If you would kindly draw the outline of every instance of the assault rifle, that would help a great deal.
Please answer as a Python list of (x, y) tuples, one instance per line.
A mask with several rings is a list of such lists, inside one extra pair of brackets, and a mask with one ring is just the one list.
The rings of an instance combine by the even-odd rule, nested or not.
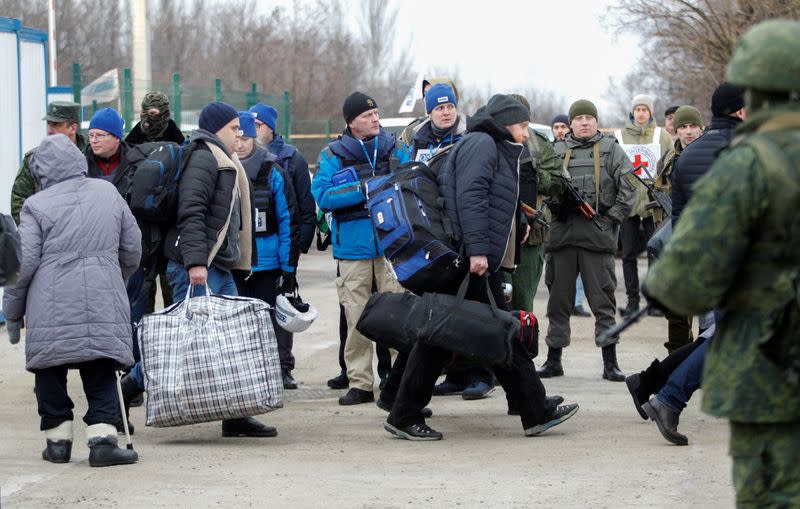
[(668, 194), (658, 190), (651, 184), (648, 183), (635, 172), (644, 167), (640, 165), (635, 167), (628, 172), (638, 180), (642, 185), (646, 187), (653, 196), (658, 205), (663, 209), (666, 216), (671, 218), (672, 214), (672, 202), (671, 198)]
[(541, 225), (546, 228), (550, 227), (549, 223), (542, 217), (542, 210), (534, 208), (524, 202), (521, 202), (521, 209), (524, 214), (529, 218), (533, 219), (537, 223)]
[(587, 202), (585, 200), (579, 190), (569, 183), (566, 187), (564, 198), (566, 207), (574, 207), (578, 213), (587, 219), (591, 220), (600, 231), (605, 231), (605, 228), (599, 220), (597, 211)]

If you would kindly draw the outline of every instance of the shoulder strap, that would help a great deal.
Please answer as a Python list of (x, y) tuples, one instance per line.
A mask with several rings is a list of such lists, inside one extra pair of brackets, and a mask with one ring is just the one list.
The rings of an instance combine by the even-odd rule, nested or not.
[(595, 143), (593, 147), (594, 170), (595, 182), (596, 199), (595, 210), (599, 211), (600, 184), (600, 150), (599, 143)]
[(568, 170), (569, 163), (572, 153), (572, 148), (567, 147), (565, 151), (563, 162), (563, 169), (565, 174), (569, 175), (569, 171)]

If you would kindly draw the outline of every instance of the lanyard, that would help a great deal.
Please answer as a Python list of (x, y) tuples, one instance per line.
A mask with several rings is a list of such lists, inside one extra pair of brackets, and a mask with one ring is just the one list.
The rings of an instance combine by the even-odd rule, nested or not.
[(375, 136), (375, 142), (373, 154), (373, 158), (371, 160), (364, 143), (361, 139), (358, 140), (366, 157), (368, 162), (373, 170), (375, 170), (377, 159), (378, 148), (379, 142), (379, 138)]

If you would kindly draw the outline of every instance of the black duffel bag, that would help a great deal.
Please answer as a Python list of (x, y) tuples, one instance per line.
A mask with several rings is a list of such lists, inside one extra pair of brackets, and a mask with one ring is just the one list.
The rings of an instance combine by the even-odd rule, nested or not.
[(412, 307), (420, 298), (411, 292), (395, 293), (386, 292), (382, 293), (375, 292), (371, 295), (356, 325), (356, 330), (373, 342), (404, 353), (410, 352), (414, 342), (408, 339), (402, 326), (409, 314)]
[(403, 326), (407, 339), (412, 342), (419, 341), (454, 352), (467, 358), (504, 366), (510, 366), (512, 359), (512, 341), (516, 341), (521, 322), (509, 312), (498, 308), (489, 287), (486, 276), (481, 281), (488, 293), (490, 304), (486, 304), (464, 299), (471, 275), (467, 275), (459, 288), (457, 295), (434, 293), (426, 293), (414, 303)]

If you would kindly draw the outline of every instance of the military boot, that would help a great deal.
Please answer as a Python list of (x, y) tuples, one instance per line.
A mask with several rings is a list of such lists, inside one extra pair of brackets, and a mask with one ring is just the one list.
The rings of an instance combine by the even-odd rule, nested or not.
[(625, 376), (621, 371), (617, 363), (615, 348), (615, 344), (602, 347), (602, 354), (604, 366), (603, 378), (610, 381), (621, 382), (625, 381)]
[(564, 372), (561, 361), (563, 348), (548, 347), (548, 352), (547, 359), (537, 373), (540, 378), (544, 378), (559, 377), (564, 375)]

